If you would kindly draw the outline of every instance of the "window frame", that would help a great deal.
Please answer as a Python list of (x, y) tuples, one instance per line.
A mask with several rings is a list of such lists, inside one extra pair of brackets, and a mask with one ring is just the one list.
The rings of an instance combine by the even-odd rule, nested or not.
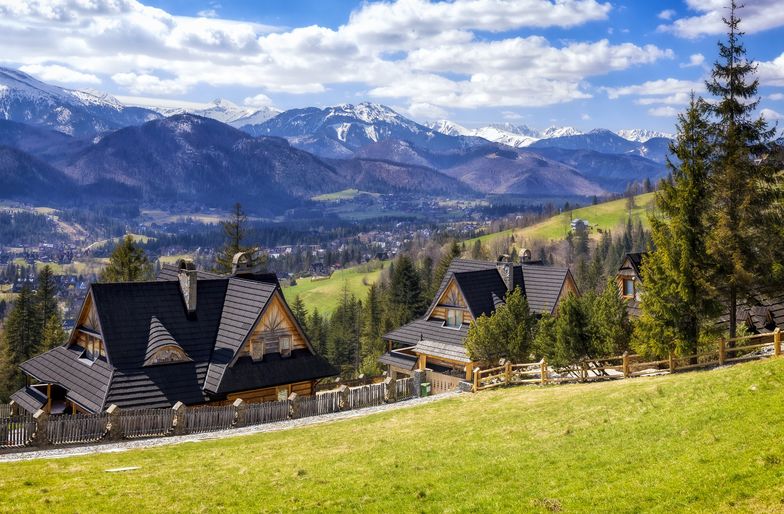
[[(456, 329), (458, 330), (462, 327), (464, 318), (464, 313), (462, 309), (447, 308), (447, 312), (446, 319), (443, 326), (447, 328)], [(455, 318), (451, 322), (450, 318)]]
[[(287, 334), (288, 335), (282, 335), (278, 337), (278, 351), (282, 357), (287, 357), (291, 356), (292, 350), (292, 336)], [(284, 346), (283, 341), (287, 341), (287, 347), (284, 352)]]
[[(262, 336), (258, 335), (253, 335), (249, 340), (249, 354), (251, 358), (254, 362), (259, 362), (263, 360), (266, 352), (265, 342)], [(260, 349), (260, 353), (258, 357), (255, 351), (257, 348)]]

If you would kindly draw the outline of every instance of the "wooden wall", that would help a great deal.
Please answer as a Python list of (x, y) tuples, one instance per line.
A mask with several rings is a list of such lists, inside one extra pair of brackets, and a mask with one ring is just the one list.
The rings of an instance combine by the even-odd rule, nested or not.
[(467, 308), (466, 303), (460, 292), (454, 279), (451, 279), (446, 288), (440, 297), (436, 306), (431, 313), (430, 319), (447, 320), (447, 309), (460, 309), (463, 313), (463, 323), (469, 323), (474, 319)]
[(240, 351), (240, 355), (249, 355), (250, 340), (263, 340), (265, 345), (264, 354), (275, 353), (279, 351), (278, 343), (280, 336), (290, 336), (292, 340), (291, 351), (308, 348), (306, 341), (296, 326), (295, 320), (289, 314), (283, 303), (279, 293), (275, 293), (260, 320), (252, 330), (248, 340)]
[(297, 383), (261, 389), (238, 392), (227, 395), (227, 401), (232, 402), (240, 397), (244, 402), (254, 403), (272, 401), (278, 400), (277, 392), (279, 387), (288, 387), (288, 394), (293, 392), (300, 396), (312, 396), (314, 393), (315, 381), (306, 381)]

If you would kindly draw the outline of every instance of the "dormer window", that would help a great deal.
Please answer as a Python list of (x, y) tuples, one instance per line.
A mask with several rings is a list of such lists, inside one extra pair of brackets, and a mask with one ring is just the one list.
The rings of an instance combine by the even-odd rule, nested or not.
[(447, 318), (445, 322), (445, 326), (451, 328), (460, 328), (463, 323), (463, 311), (456, 309), (447, 309)]
[(97, 360), (99, 358), (105, 358), (106, 354), (101, 338), (96, 335), (92, 334), (80, 329), (77, 334), (75, 344), (82, 348), (83, 352), (81, 358), (86, 360), (93, 361)]
[(623, 296), (628, 297), (635, 297), (635, 283), (634, 279), (630, 278), (624, 278), (623, 281)]
[(278, 341), (279, 343), (279, 352), (282, 357), (287, 357), (291, 355), (291, 336), (281, 336)]

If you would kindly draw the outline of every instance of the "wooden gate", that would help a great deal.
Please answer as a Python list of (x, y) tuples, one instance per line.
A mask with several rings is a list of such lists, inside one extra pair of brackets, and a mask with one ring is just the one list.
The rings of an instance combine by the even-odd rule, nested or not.
[(462, 380), (462, 378), (439, 373), (428, 370), (427, 372), (426, 381), (431, 384), (431, 394), (439, 394), (456, 390)]

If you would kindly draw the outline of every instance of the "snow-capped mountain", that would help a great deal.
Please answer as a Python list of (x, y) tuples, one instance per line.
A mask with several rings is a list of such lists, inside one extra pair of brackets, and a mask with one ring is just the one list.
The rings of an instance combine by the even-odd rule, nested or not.
[(541, 134), (541, 139), (547, 139), (561, 137), (575, 136), (583, 134), (583, 132), (570, 126), (562, 127), (551, 126), (543, 131)]
[(241, 129), (253, 135), (277, 136), (287, 138), (292, 145), (323, 157), (336, 158), (350, 157), (357, 149), (369, 144), (392, 140), (407, 141), (421, 148), (432, 150), (450, 150), (474, 145), (481, 142), (481, 140), (460, 135), (450, 136), (406, 118), (387, 106), (367, 102), (357, 104), (342, 104), (321, 109), (314, 107), (286, 111), (263, 123), (259, 124), (242, 126)]
[(259, 109), (238, 106), (230, 101), (225, 99), (219, 98), (202, 107), (151, 106), (144, 106), (144, 107), (157, 112), (166, 117), (174, 116), (182, 114), (192, 114), (213, 119), (230, 125), (237, 128), (250, 124), (259, 124), (275, 116), (281, 112), (280, 110), (272, 107), (263, 107)]
[(436, 121), (425, 122), (423, 125), (445, 135), (454, 136), (472, 136), (474, 131), (456, 123), (446, 120), (438, 120)]
[(572, 127), (550, 127), (542, 131), (532, 129), (525, 125), (517, 125), (510, 123), (500, 123), (492, 124), (475, 129), (469, 129), (448, 120), (438, 120), (440, 121), (426, 123), (425, 125), (445, 135), (456, 135), (480, 137), (489, 141), (519, 148), (526, 147), (542, 139), (570, 136), (583, 134), (578, 130)]
[(161, 117), (151, 110), (137, 107), (127, 107), (110, 95), (91, 90), (81, 91), (68, 89), (44, 83), (21, 71), (0, 67), (0, 118), (53, 129), (74, 136), (92, 136), (127, 126), (140, 124)]
[(673, 139), (675, 135), (668, 133), (643, 129), (624, 129), (616, 132), (617, 135), (631, 141), (643, 143), (654, 138), (662, 138)]

